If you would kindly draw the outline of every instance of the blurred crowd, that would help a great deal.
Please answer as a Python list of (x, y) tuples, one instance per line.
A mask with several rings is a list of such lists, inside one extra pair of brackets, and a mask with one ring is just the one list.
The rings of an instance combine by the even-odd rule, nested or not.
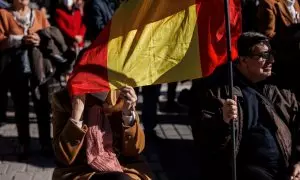
[(15, 118), (17, 123), (20, 145), (19, 149), (21, 158), (26, 157), (30, 150), (29, 119), (29, 106), (30, 94), (33, 101), (38, 120), (39, 134), (42, 154), (47, 156), (52, 154), (52, 148), (50, 134), (50, 118), (51, 110), (49, 100), (50, 95), (56, 90), (49, 88), (54, 83), (64, 84), (60, 81), (64, 81), (68, 78), (79, 52), (86, 46), (86, 42), (96, 38), (101, 31), (111, 18), (114, 12), (120, 4), (120, 1), (108, 0), (99, 1), (95, 0), (84, 1), (82, 0), (62, 0), (56, 1), (44, 0), (40, 1), (20, 0), (5, 1), (0, 0), (0, 44), (1, 54), (0, 77), (2, 84), (0, 90), (0, 119), (2, 123), (6, 121), (6, 115), (8, 98), (6, 93), (11, 92), (11, 96), (14, 104), (15, 114)]

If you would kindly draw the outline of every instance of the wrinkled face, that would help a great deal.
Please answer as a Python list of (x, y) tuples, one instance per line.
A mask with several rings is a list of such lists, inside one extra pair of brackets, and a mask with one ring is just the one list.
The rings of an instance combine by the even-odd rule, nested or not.
[(15, 5), (22, 6), (28, 6), (30, 2), (30, 0), (13, 0), (13, 2)]
[(272, 75), (272, 65), (274, 62), (274, 58), (270, 48), (265, 44), (263, 43), (255, 45), (252, 49), (252, 53), (248, 56), (243, 58), (242, 62), (241, 62), (246, 69), (246, 70), (248, 74), (253, 80), (258, 81), (263, 80)]

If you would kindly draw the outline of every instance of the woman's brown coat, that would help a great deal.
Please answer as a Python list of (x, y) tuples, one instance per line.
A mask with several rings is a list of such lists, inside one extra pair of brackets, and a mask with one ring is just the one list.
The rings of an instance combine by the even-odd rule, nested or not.
[[(52, 120), (53, 126), (53, 145), (56, 157), (58, 167), (54, 169), (53, 179), (89, 179), (97, 172), (89, 167), (86, 161), (84, 139), (85, 141), (85, 135), (87, 131), (87, 127), (85, 124), (81, 129), (69, 120), (71, 113), (71, 102), (66, 89), (57, 93), (53, 95), (52, 104), (53, 116)], [(118, 150), (116, 153), (121, 164), (124, 168), (124, 172), (131, 176), (134, 179), (144, 179), (146, 180), (151, 179), (149, 169), (146, 165), (140, 158), (139, 154), (143, 151), (145, 144), (145, 139), (143, 131), (140, 126), (138, 115), (136, 115), (135, 124), (130, 127), (122, 125), (121, 110), (122, 101), (120, 101), (111, 108), (111, 114), (108, 115), (114, 135), (114, 148)], [(116, 99), (116, 93), (110, 93), (109, 95), (110, 99)]]

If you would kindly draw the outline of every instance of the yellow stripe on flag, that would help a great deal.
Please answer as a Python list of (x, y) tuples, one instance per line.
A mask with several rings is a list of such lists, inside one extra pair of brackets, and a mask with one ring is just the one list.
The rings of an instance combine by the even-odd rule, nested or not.
[[(111, 25), (110, 39), (108, 45), (108, 56), (107, 67), (112, 71), (108, 71), (108, 79), (110, 83), (110, 88), (113, 89), (120, 87), (126, 84), (133, 86), (139, 86), (190, 79), (201, 77), (201, 72), (200, 57), (199, 53), (196, 5), (194, 0), (138, 0), (134, 1), (129, 1), (120, 8), (113, 17)], [(123, 76), (125, 73), (127, 77)]]

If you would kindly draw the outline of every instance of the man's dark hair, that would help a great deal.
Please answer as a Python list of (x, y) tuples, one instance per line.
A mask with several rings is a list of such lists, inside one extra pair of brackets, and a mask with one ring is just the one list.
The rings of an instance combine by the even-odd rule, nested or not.
[(270, 47), (270, 45), (269, 38), (264, 35), (260, 33), (254, 32), (244, 32), (246, 33), (242, 33), (239, 38), (237, 44), (238, 52), (239, 56), (247, 56), (251, 55), (253, 47), (258, 44), (263, 43), (269, 47)]

